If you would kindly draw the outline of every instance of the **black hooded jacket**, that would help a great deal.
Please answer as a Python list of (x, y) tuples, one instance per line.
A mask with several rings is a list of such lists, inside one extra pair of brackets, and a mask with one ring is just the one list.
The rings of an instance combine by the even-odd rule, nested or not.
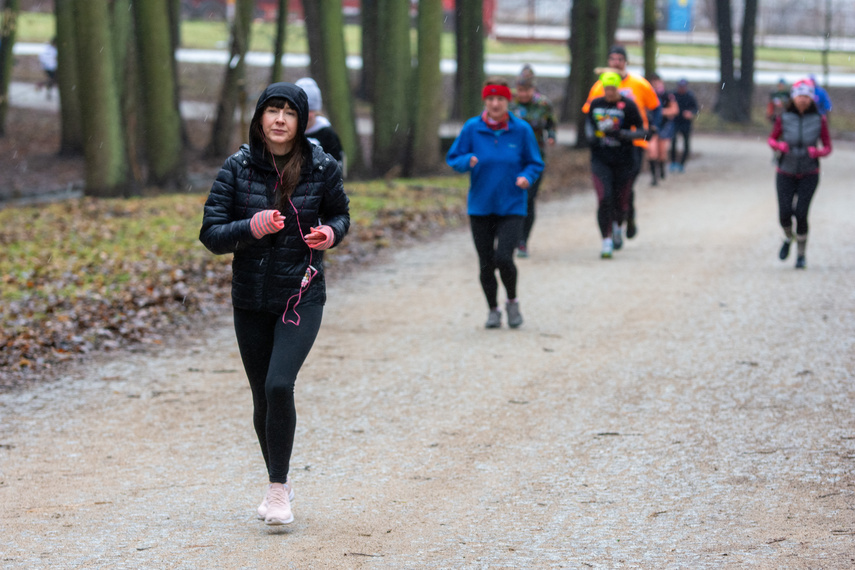
[[(310, 249), (302, 237), (319, 224), (330, 225), (335, 235), (334, 246), (341, 241), (350, 227), (349, 201), (343, 189), (340, 169), (337, 161), (304, 138), (308, 116), (308, 104), (305, 92), (296, 85), (282, 82), (269, 85), (259, 97), (250, 128), (250, 145), (241, 145), (240, 150), (226, 160), (215, 181), (205, 204), (200, 240), (214, 254), (233, 253), (232, 300), (235, 307), (254, 311), (282, 313), (290, 297), (299, 292), (302, 280), (310, 263), (318, 272), (302, 296), (301, 305), (323, 305), (326, 299), (322, 251)], [(262, 139), (253, 133), (270, 98), (284, 98), (298, 113), (298, 131), (306, 150), (300, 180), (284, 211), (285, 225), (281, 231), (256, 239), (251, 233), (250, 220), (258, 211), (275, 208), (274, 190), (277, 177), (272, 158)]]

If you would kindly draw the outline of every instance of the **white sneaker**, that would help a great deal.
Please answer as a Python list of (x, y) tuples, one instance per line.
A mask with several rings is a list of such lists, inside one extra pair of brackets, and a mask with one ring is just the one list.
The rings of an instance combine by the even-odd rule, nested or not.
[[(257, 510), (257, 518), (260, 520), (265, 520), (267, 514), (268, 508), (267, 491), (265, 491), (265, 496), (263, 500), (259, 506)], [(289, 503), (293, 502), (295, 498), (295, 493), (293, 488), (290, 484), (290, 481), (284, 485), (288, 490)], [(268, 484), (268, 491), (271, 484)]]
[(605, 259), (612, 258), (613, 250), (614, 248), (612, 238), (608, 237), (604, 238), (602, 243), (601, 258)]
[(284, 484), (278, 483), (271, 483), (268, 489), (266, 500), (267, 500), (267, 511), (264, 522), (268, 525), (284, 525), (293, 522), (294, 518), (289, 499), (289, 490)]

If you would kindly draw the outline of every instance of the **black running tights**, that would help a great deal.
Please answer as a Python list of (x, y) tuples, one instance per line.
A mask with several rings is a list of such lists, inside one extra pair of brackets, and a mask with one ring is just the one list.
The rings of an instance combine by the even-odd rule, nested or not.
[(513, 253), (522, 235), (525, 216), (506, 216), (490, 215), (488, 216), (470, 216), (470, 225), (476, 250), (479, 258), (480, 270), (480, 281), (490, 309), (497, 307), (498, 284), (495, 274), (497, 268), (509, 300), (516, 298), (517, 270), (513, 260)]
[[(296, 414), (294, 390), (297, 375), (315, 340), (322, 320), (323, 305), (299, 306), (300, 326), (283, 323), (282, 315), (234, 309), (234, 325), (241, 358), (250, 384), (254, 408), (253, 423), (267, 468), (270, 483), (285, 483), (287, 479), (296, 425)], [(290, 310), (285, 319), (296, 319), (296, 315)]]
[(776, 184), (778, 199), (780, 224), (782, 228), (792, 228), (792, 217), (795, 216), (797, 226), (795, 234), (805, 236), (808, 232), (808, 212), (812, 198), (818, 185), (819, 173), (810, 174), (799, 177), (793, 176), (778, 172), (776, 178)]

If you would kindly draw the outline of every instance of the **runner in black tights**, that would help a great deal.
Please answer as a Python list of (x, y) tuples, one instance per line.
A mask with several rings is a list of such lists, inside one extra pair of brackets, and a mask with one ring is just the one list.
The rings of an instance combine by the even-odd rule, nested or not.
[(622, 79), (617, 73), (606, 72), (600, 78), (605, 94), (591, 101), (587, 114), (586, 126), (588, 138), (591, 142), (591, 164), (593, 180), (599, 203), (597, 219), (603, 240), (601, 258), (612, 258), (613, 250), (619, 248), (614, 239), (619, 239), (619, 227), (629, 216), (630, 194), (636, 170), (633, 141), (646, 135), (643, 120), (634, 102), (617, 91)]

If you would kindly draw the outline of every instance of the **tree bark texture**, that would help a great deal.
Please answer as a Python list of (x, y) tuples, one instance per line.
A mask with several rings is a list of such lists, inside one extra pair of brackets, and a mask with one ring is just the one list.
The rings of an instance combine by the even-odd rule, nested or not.
[(181, 135), (181, 118), (176, 102), (176, 88), (173, 72), (174, 68), (168, 0), (147, 0), (133, 2), (136, 27), (137, 48), (140, 76), (139, 84), (143, 100), (142, 129), (145, 140), (145, 154), (148, 166), (148, 181), (156, 186), (177, 188), (183, 180), (182, 140)]
[(276, 23), (276, 30), (273, 49), (274, 59), (271, 69), (270, 83), (282, 82), (284, 76), (283, 65), (284, 48), (287, 36), (288, 6), (288, 0), (278, 0), (278, 5)]
[(440, 153), (439, 127), (441, 120), (440, 97), (442, 86), (442, 75), (440, 69), (440, 46), (443, 27), (442, 0), (420, 0), (418, 16), (418, 64), (416, 70), (416, 92), (414, 96), (415, 105), (412, 142), (407, 174), (421, 174), (435, 171), (441, 160)]
[(84, 147), (86, 178), (85, 194), (92, 196), (111, 197), (123, 197), (127, 181), (126, 161), (127, 157), (123, 132), (111, 34), (111, 20), (106, 0), (75, 0), (73, 8), (75, 21), (79, 82), (78, 86), (84, 135)]
[(6, 130), (6, 118), (9, 106), (8, 94), (14, 60), (13, 54), (19, 9), (19, 0), (6, 0), (2, 14), (2, 28), (0, 28), (0, 136), (5, 136)]
[(484, 81), (484, 53), (483, 4), (482, 0), (458, 0), (456, 4), (456, 25), (457, 67), (455, 78), (455, 103), (453, 107), (453, 117), (464, 120), (480, 114), (483, 108), (481, 97)]
[(374, 132), (372, 146), (372, 169), (376, 175), (391, 175), (394, 169), (399, 170), (403, 168), (410, 125), (408, 114), (408, 99), (411, 95), (410, 89), (411, 77), (410, 33), (409, 3), (398, 0), (379, 0), (378, 5), (378, 29), (383, 31), (383, 40), (378, 45), (377, 61), (383, 63), (376, 68), (375, 94), (373, 109)]
[(60, 122), (61, 130), (59, 154), (63, 156), (75, 156), (83, 154), (83, 132), (78, 85), (79, 83), (77, 67), (76, 44), (76, 36), (72, 2), (61, 0), (55, 3), (55, 11), (58, 65), (57, 70), (57, 84), (60, 100)]
[(644, 68), (645, 76), (649, 78), (656, 72), (656, 64), (655, 60), (657, 48), (656, 37), (656, 4), (655, 0), (644, 0), (643, 44), (644, 62)]
[(339, 136), (345, 153), (348, 171), (356, 175), (363, 174), (364, 162), (357, 132), (353, 103), (346, 64), (346, 54), (343, 29), (342, 0), (317, 0), (320, 12), (320, 25), (322, 53), (326, 74), (325, 78), (326, 90), (322, 92), (326, 109), (329, 114), (334, 129)]
[(310, 59), (309, 70), (311, 77), (314, 78), (322, 93), (327, 92), (328, 88), (326, 81), (326, 62), (324, 58), (324, 54), (322, 28), (321, 7), (319, 0), (303, 0), (305, 26)]
[(378, 50), (379, 39), (377, 26), (378, 22), (377, 0), (363, 0), (361, 4), (361, 48), (363, 65), (361, 72), (359, 95), (365, 100), (373, 101), (373, 91), (375, 80), (376, 58)]
[[(212, 131), (211, 138), (207, 151), (210, 156), (224, 156), (229, 154), (234, 150), (232, 146), (235, 110), (246, 100), (245, 71), (246, 67), (245, 58), (248, 48), (254, 4), (254, 0), (236, 0), (235, 17), (231, 34), (230, 60), (227, 65), (221, 93), (217, 108), (217, 114)], [(249, 133), (241, 133), (241, 137), (246, 137)]]

